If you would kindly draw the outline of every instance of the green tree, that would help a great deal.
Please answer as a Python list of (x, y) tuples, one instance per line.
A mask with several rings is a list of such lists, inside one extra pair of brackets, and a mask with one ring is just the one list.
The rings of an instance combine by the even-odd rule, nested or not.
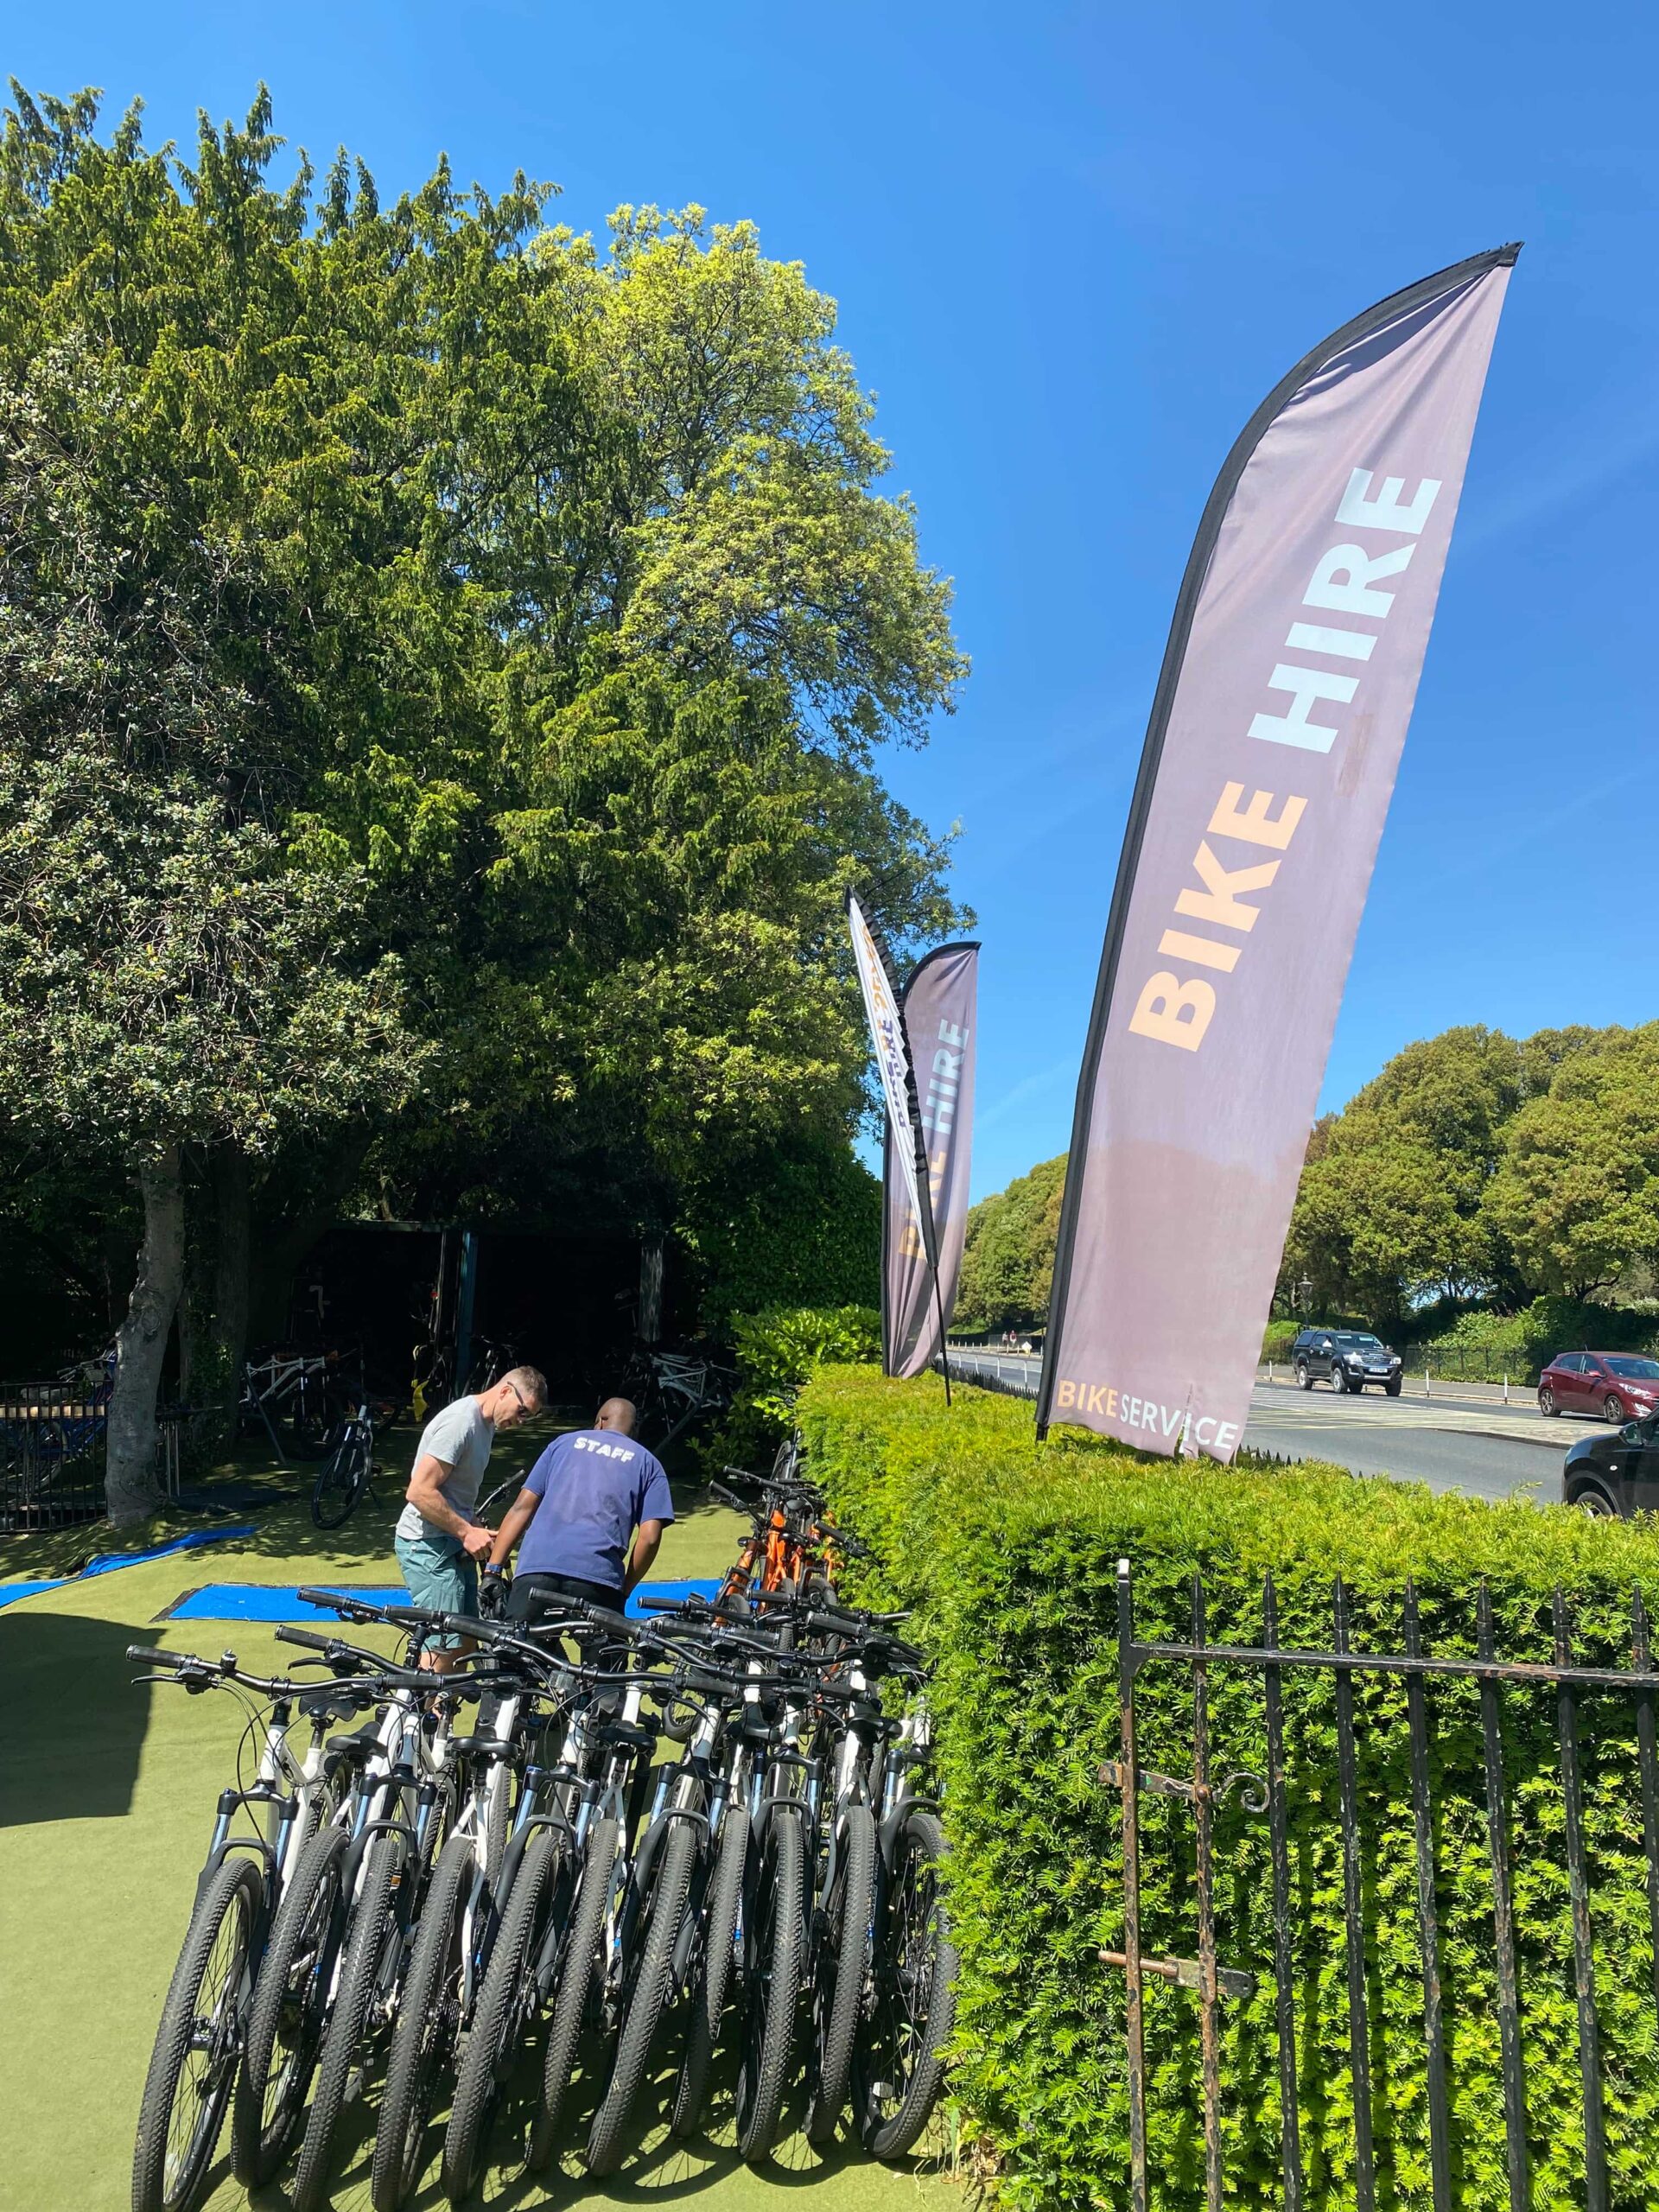
[(961, 1326), (995, 1329), (1034, 1322), (1047, 1317), (1067, 1156), (1063, 1154), (1039, 1165), (969, 1210), (955, 1319)]
[[(102, 503), (98, 474), (59, 442), (42, 411), (0, 395), (0, 957), (9, 983), (0, 1010), (0, 1110), (15, 1128), (61, 1130), (82, 1150), (120, 1161), (136, 1178), (145, 1221), (135, 1285), (118, 1334), (118, 1366), (109, 1422), (108, 1501), (117, 1523), (142, 1518), (149, 1506), (157, 1380), (181, 1284), (185, 1226), (181, 1148), (234, 1144), (255, 1153), (288, 1137), (404, 1101), (416, 1077), (420, 1050), (401, 1021), (397, 966), (365, 945), (362, 882), (353, 871), (313, 875), (289, 865), (272, 831), (222, 795), (230, 764), (261, 754), (258, 706), (222, 664), (219, 612), (243, 595), (234, 556), (213, 546), (149, 545), (124, 524), (154, 509), (141, 480), (117, 516)], [(35, 378), (37, 393), (90, 373), (86, 362), (53, 361)]]
[(1505, 1157), (1485, 1196), (1487, 1214), (1540, 1289), (1581, 1299), (1613, 1283), (1633, 1263), (1659, 1257), (1659, 1022), (1634, 1030), (1609, 1029), (1557, 1063), (1547, 1093), (1527, 1103), (1510, 1126)]
[[(307, 1112), (253, 1133), (232, 1116), (181, 1162), (219, 1277), (208, 1297), (232, 1371), (251, 1295), (256, 1327), (279, 1325), (290, 1269), (353, 1188), (375, 1187), (404, 1211), (491, 1212), (581, 1195), (613, 1219), (707, 1225), (721, 1176), (791, 1177), (796, 1159), (845, 1145), (862, 1109), (863, 1044), (838, 908), (851, 880), (900, 947), (954, 926), (939, 848), (888, 798), (870, 763), (879, 741), (916, 738), (961, 678), (944, 583), (920, 563), (910, 507), (880, 493), (887, 462), (825, 300), (793, 265), (766, 262), (750, 226), (624, 209), (606, 245), (544, 226), (547, 187), (460, 192), (442, 162), (423, 188), (383, 208), (371, 177), (341, 153), (318, 186), (304, 160), (279, 188), (269, 102), (262, 92), (243, 128), (202, 124), (188, 164), (143, 144), (137, 110), (102, 138), (94, 97), (37, 100), (16, 89), (0, 142), (0, 384), (81, 471), (103, 539), (195, 609), (200, 660), (240, 737), (216, 764), (192, 755), (175, 797), (270, 838), (259, 880), (348, 888), (354, 962), (390, 959), (405, 981), (401, 1013), (425, 1046), (418, 1098), (399, 1114), (396, 1084), (330, 1120)], [(198, 548), (224, 568), (225, 592), (210, 601), (189, 578)]]

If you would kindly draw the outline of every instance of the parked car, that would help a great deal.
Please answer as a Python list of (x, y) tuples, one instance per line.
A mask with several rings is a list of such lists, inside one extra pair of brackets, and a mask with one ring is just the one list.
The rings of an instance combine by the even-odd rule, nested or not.
[(1637, 1354), (1583, 1351), (1557, 1355), (1541, 1373), (1537, 1393), (1540, 1412), (1547, 1416), (1566, 1412), (1586, 1414), (1617, 1427), (1659, 1409), (1659, 1360)]
[(1567, 1452), (1563, 1470), (1562, 1501), (1600, 1517), (1628, 1517), (1636, 1512), (1659, 1510), (1659, 1414), (1649, 1414), (1615, 1431), (1580, 1438)]
[(1402, 1360), (1373, 1334), (1312, 1327), (1300, 1332), (1292, 1346), (1292, 1357), (1300, 1388), (1309, 1390), (1316, 1379), (1328, 1379), (1338, 1392), (1362, 1391), (1367, 1385), (1380, 1385), (1390, 1395), (1399, 1395), (1402, 1388)]

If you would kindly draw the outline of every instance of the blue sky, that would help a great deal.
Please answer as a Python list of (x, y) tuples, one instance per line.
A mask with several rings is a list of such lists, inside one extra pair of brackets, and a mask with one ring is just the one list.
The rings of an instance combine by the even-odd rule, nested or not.
[(983, 938), (976, 1194), (1064, 1147), (1116, 851), (1170, 611), (1198, 512), (1232, 438), (1269, 385), (1321, 335), (1377, 296), (1468, 253), (1517, 236), (1528, 242), (1509, 296), (1419, 702), (1332, 1054), (1325, 1103), (1338, 1105), (1405, 1041), (1467, 1020), (1512, 1029), (1659, 1016), (1654, 872), (1656, 514), (1659, 512), (1659, 298), (1655, 273), (1659, 16), (1634, 6), (1428, 5), (893, 6), (565, 7), (515, 0), (289, 10), (83, 4), (12, 17), (5, 66), (37, 90), (100, 84), (115, 106), (142, 92), (151, 137), (190, 136), (195, 107), (241, 116), (259, 77), (272, 86), (277, 128), (321, 157), (344, 140), (391, 190), (419, 180), (442, 147), (461, 175), (499, 187), (518, 165), (563, 186), (557, 219), (586, 229), (620, 201), (702, 202), (715, 217), (755, 219), (766, 247), (829, 291), (896, 461), (890, 484), (917, 498), (928, 560), (956, 578), (957, 630), (976, 665), (960, 709), (924, 753), (888, 758), (892, 785), (938, 829), (961, 822), (956, 880)]

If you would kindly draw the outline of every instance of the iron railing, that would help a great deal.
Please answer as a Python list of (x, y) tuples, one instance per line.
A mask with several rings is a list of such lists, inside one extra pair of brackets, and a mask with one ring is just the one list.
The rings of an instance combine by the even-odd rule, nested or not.
[[(1426, 1653), (1418, 1594), (1407, 1586), (1399, 1650), (1354, 1650), (1350, 1592), (1334, 1585), (1328, 1649), (1281, 1649), (1273, 1577), (1262, 1586), (1260, 1644), (1210, 1643), (1204, 1585), (1194, 1579), (1188, 1641), (1138, 1638), (1131, 1571), (1121, 1561), (1117, 1584), (1119, 1758), (1101, 1766), (1100, 1782), (1121, 1795), (1122, 1946), (1098, 1956), (1123, 1974), (1131, 2207), (1149, 2208), (1147, 1979), (1197, 1993), (1203, 2136), (1203, 2196), (1209, 2212), (1224, 2205), (1222, 2005), (1257, 1996), (1258, 1973), (1219, 1962), (1216, 1821), (1230, 1798), (1229, 1819), (1266, 1818), (1271, 1957), (1278, 2097), (1278, 2174), (1270, 2196), (1291, 2212), (1327, 2200), (1329, 2181), (1311, 2189), (1303, 2153), (1298, 2037), (1309, 1974), (1331, 1964), (1308, 1957), (1309, 1929), (1293, 1908), (1292, 1828), (1306, 1837), (1312, 1783), (1287, 1764), (1287, 1685), (1300, 1677), (1326, 1677), (1334, 1717), (1346, 1996), (1346, 2059), (1352, 2098), (1352, 2171), (1340, 2195), (1365, 2212), (1379, 2202), (1377, 2148), (1373, 2139), (1373, 2021), (1367, 1981), (1367, 1891), (1376, 1873), (1363, 1815), (1359, 1767), (1368, 1747), (1356, 1717), (1356, 1687), (1384, 1677), (1404, 1684), (1412, 1868), (1421, 2003), (1430, 2199), (1437, 2212), (1456, 2206), (1440, 1912), (1443, 1878), (1436, 1828), (1452, 1788), (1433, 1789), (1430, 1686), (1450, 1679), (1478, 1686), (1480, 1773), (1468, 1733), (1468, 1794), (1476, 1830), (1482, 1796), (1491, 1914), (1484, 1932), (1498, 2033), (1503, 2172), (1510, 2212), (1529, 2212), (1535, 2202), (1527, 2092), (1528, 2007), (1517, 1958), (1513, 1789), (1506, 1780), (1507, 1694), (1548, 1693), (1554, 1725), (1537, 1713), (1526, 1757), (1535, 1762), (1541, 1737), (1559, 1787), (1559, 1833), (1571, 1928), (1560, 1967), (1575, 2008), (1583, 2167), (1572, 2194), (1590, 2212), (1607, 2212), (1611, 2201), (1585, 1790), (1586, 1751), (1635, 1738), (1633, 1787), (1640, 1805), (1642, 1876), (1646, 1900), (1627, 1899), (1651, 1945), (1645, 1977), (1629, 1953), (1610, 1965), (1622, 2000), (1634, 1974), (1659, 2012), (1659, 1678), (1641, 1595), (1630, 1599), (1629, 1668), (1576, 1664), (1569, 1608), (1559, 1588), (1552, 1597), (1548, 1662), (1500, 1658), (1489, 1588), (1478, 1591), (1472, 1656)], [(1150, 1795), (1191, 1808), (1191, 1881), (1179, 1888), (1194, 1933), (1195, 1958), (1151, 1956), (1143, 1943), (1142, 1800)], [(1142, 1766), (1136, 1741), (1142, 1719), (1191, 1738), (1190, 1777)], [(1232, 1720), (1249, 1707), (1242, 1738), (1262, 1770), (1229, 1770), (1216, 1752), (1211, 1700), (1223, 1687)], [(1174, 1670), (1167, 1705), (1140, 1683), (1154, 1662)], [(1229, 2097), (1262, 2106), (1261, 2079), (1229, 2082)], [(1580, 1745), (1580, 1707), (1589, 1701), (1590, 1736)], [(1401, 2202), (1396, 2179), (1384, 2176), (1383, 2196)], [(1622, 1878), (1599, 1867), (1598, 1883)]]
[[(0, 1531), (12, 1533), (75, 1525), (98, 1519), (105, 1514), (108, 1391), (66, 1393), (60, 1383), (15, 1389), (0, 1396)], [(190, 1408), (170, 1406), (158, 1409), (156, 1473), (162, 1497), (174, 1503), (180, 1498), (183, 1433), (193, 1414)]]

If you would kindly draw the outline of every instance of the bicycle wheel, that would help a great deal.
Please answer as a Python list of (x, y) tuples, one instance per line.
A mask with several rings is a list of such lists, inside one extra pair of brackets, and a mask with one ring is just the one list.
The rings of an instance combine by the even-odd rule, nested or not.
[(807, 2141), (819, 2146), (833, 2139), (848, 2094), (851, 2066), (869, 1955), (877, 1850), (876, 1823), (868, 1806), (849, 1806), (842, 1826), (840, 1861), (824, 1907), (823, 1937), (817, 1954), (813, 1991), (814, 2077), (804, 2122)]
[(698, 2128), (706, 2105), (709, 2078), (724, 2012), (736, 1947), (743, 1879), (750, 1837), (749, 1821), (741, 1807), (731, 1805), (722, 1818), (703, 1929), (700, 1967), (696, 1979), (685, 2056), (681, 2069), (671, 2125), (676, 2136), (687, 2137)]
[(466, 1911), (477, 1869), (473, 1840), (462, 1834), (446, 1844), (423, 1899), (417, 1935), (391, 2047), (385, 2088), (378, 2120), (372, 2176), (372, 2200), (376, 2212), (399, 2212), (416, 2190), (423, 2168), (426, 2132), (444, 2075), (452, 2063), (460, 2027)]
[(132, 2171), (132, 2212), (187, 2212), (201, 2199), (232, 2089), (238, 2057), (240, 2015), (262, 1894), (258, 1872), (246, 1857), (224, 1859), (199, 1896), (162, 2012), (141, 2103)]
[(311, 1511), (314, 1522), (319, 1529), (332, 1529), (343, 1525), (367, 1491), (372, 1449), (372, 1436), (359, 1422), (349, 1422), (320, 1470), (312, 1491)]
[(777, 2139), (789, 2082), (804, 1963), (805, 1856), (802, 1820), (798, 1807), (779, 1805), (768, 1821), (754, 1898), (747, 1917), (750, 1929), (744, 2041), (737, 2087), (738, 2150), (747, 2162), (757, 2162), (767, 2157)]
[(589, 2173), (601, 2177), (615, 2172), (624, 2155), (628, 2125), (647, 2067), (672, 1977), (674, 1955), (697, 1847), (697, 1837), (687, 1821), (673, 1821), (648, 1873), (649, 1890), (634, 1929), (634, 1958), (611, 2078), (591, 2127), (586, 2159)]
[(578, 2048), (600, 1959), (601, 1933), (616, 1866), (620, 1826), (613, 1818), (597, 1821), (588, 1835), (581, 1875), (560, 1962), (543, 2066), (541, 2099), (530, 2139), (529, 2163), (533, 2171), (544, 2171), (555, 2153), (561, 2111), (575, 2068)]
[(442, 2184), (452, 2203), (464, 2201), (478, 2180), (487, 2152), (490, 2129), (520, 2043), (535, 2018), (536, 2001), (533, 1972), (561, 1845), (554, 1833), (543, 1827), (532, 1835), (514, 1877), (461, 2057), (452, 2113), (443, 2145)]
[(342, 1829), (330, 1827), (313, 1836), (284, 1891), (256, 1984), (243, 2065), (238, 2080), (232, 2120), (232, 2154), (234, 2174), (245, 2186), (257, 2186), (271, 2179), (283, 2160), (305, 2102), (316, 2058), (332, 1967), (346, 1838)]
[(327, 2200), (331, 2183), (330, 2168), (340, 2115), (365, 2034), (391, 1917), (394, 1879), (404, 1865), (402, 1839), (385, 1832), (371, 1842), (360, 1886), (352, 1916), (334, 2003), (323, 2030), (316, 2089), (307, 2123), (292, 2192), (293, 2212), (314, 2212)]
[(919, 1810), (910, 1812), (896, 1840), (891, 1879), (877, 1916), (873, 1966), (874, 1997), (872, 2016), (855, 2052), (854, 2091), (861, 2134), (866, 2148), (878, 2158), (893, 2159), (908, 2153), (922, 2133), (943, 2085), (944, 2050), (953, 2024), (957, 1957), (940, 1893), (939, 1870), (946, 1849), (941, 1827), (933, 1815)]

